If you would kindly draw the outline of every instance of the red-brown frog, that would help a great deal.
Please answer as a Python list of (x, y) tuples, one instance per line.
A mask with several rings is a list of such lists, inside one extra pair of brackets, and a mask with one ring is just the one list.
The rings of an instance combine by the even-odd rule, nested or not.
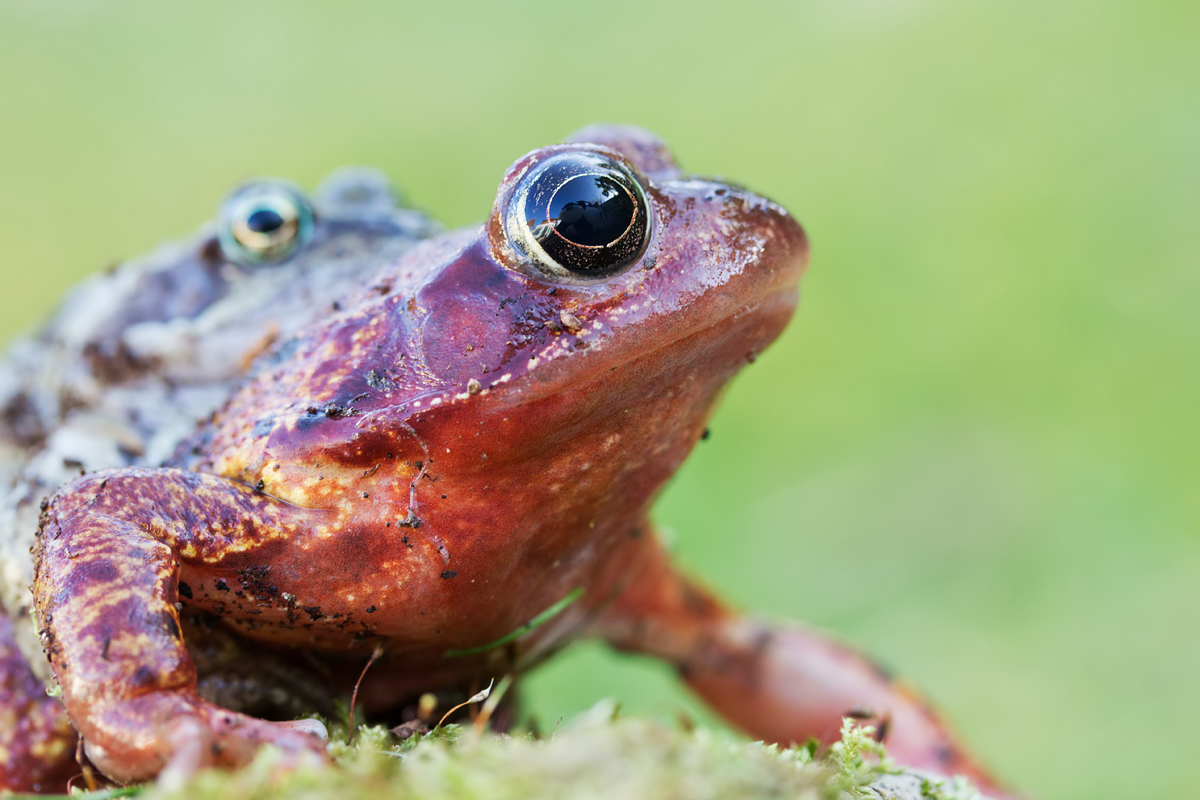
[(92, 762), (120, 783), (246, 761), (266, 742), (299, 759), (322, 756), (325, 742), (311, 723), (270, 722), (217, 704), (198, 689), (197, 643), (214, 638), (245, 653), (294, 654), (330, 695), (347, 692), (373, 651), (384, 654), (365, 676), (359, 697), (369, 717), (386, 719), (425, 691), (451, 691), (526, 669), (574, 637), (597, 636), (619, 648), (669, 660), (698, 694), (751, 735), (781, 742), (834, 737), (842, 717), (868, 709), (886, 725), (891, 752), (902, 763), (988, 782), (923, 703), (858, 654), (800, 626), (763, 624), (732, 611), (672, 568), (646, 517), (654, 497), (700, 437), (721, 387), (781, 332), (794, 310), (808, 246), (801, 228), (780, 206), (735, 186), (683, 176), (660, 141), (636, 128), (586, 128), (565, 144), (531, 152), (509, 168), (485, 225), (422, 242), (389, 264), (323, 315), (267, 348), (235, 392), (162, 466), (90, 472), (57, 491), (45, 504), (36, 546), (35, 606), (39, 632), (68, 712)]

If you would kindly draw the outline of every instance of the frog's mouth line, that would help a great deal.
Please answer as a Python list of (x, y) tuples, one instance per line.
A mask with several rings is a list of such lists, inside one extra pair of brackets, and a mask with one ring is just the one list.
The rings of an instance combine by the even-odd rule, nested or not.
[(612, 338), (600, 344), (583, 349), (557, 353), (543, 361), (539, 357), (536, 370), (527, 369), (492, 387), (491, 391), (513, 391), (514, 405), (537, 401), (571, 389), (578, 384), (578, 359), (609, 357), (590, 373), (597, 374), (623, 370), (636, 362), (651, 358), (667, 350), (676, 349), (688, 339), (709, 340), (720, 337), (716, 330), (729, 327), (730, 321), (758, 317), (762, 322), (762, 333), (747, 338), (748, 349), (743, 357), (750, 362), (780, 335), (793, 314), (798, 302), (798, 291), (796, 283), (790, 283), (735, 307), (702, 325), (685, 326), (670, 338), (650, 335)]

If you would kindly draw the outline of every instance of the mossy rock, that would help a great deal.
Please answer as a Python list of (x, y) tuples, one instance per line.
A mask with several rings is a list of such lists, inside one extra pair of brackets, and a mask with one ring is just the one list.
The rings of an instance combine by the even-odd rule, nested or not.
[(789, 748), (731, 741), (727, 735), (702, 728), (686, 730), (646, 719), (619, 717), (611, 703), (603, 703), (540, 740), (528, 734), (506, 736), (454, 725), (399, 741), (383, 727), (358, 726), (352, 744), (345, 744), (345, 726), (332, 726), (330, 752), (338, 767), (281, 773), (277, 766), (280, 753), (267, 749), (247, 768), (236, 772), (204, 771), (184, 786), (170, 787), (159, 784), (83, 794), (91, 800), (135, 795), (141, 800), (274, 800), (390, 800), (537, 800), (568, 797), (577, 800), (608, 798), (694, 800), (793, 798), (800, 800), (979, 800), (980, 796), (970, 785), (908, 771), (891, 764), (869, 729), (846, 723), (841, 740), (818, 759), (813, 745)]

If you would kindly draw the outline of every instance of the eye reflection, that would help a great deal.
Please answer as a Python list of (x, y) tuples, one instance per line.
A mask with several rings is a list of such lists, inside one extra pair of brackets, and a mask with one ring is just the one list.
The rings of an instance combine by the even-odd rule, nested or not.
[(592, 174), (573, 177), (562, 184), (554, 194), (547, 209), (547, 218), (543, 220), (530, 220), (529, 226), (540, 243), (554, 233), (575, 244), (586, 247), (604, 247), (621, 238), (633, 222), (637, 206), (630, 193), (609, 176)]

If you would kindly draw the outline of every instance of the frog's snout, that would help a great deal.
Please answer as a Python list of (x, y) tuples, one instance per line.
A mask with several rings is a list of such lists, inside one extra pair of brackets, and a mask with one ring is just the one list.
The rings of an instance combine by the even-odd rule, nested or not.
[(710, 190), (706, 199), (724, 201), (717, 216), (722, 221), (715, 226), (718, 236), (724, 235), (724, 247), (735, 261), (743, 261), (745, 270), (758, 276), (762, 291), (766, 293), (784, 290), (793, 292), (808, 264), (810, 251), (808, 238), (801, 224), (782, 206), (750, 191), (729, 185), (712, 184), (718, 188)]
[(808, 266), (810, 258), (810, 246), (807, 234), (797, 219), (781, 206), (769, 201), (770, 213), (775, 217), (775, 229), (781, 242), (781, 250), (780, 261), (787, 281), (791, 284), (795, 285)]

